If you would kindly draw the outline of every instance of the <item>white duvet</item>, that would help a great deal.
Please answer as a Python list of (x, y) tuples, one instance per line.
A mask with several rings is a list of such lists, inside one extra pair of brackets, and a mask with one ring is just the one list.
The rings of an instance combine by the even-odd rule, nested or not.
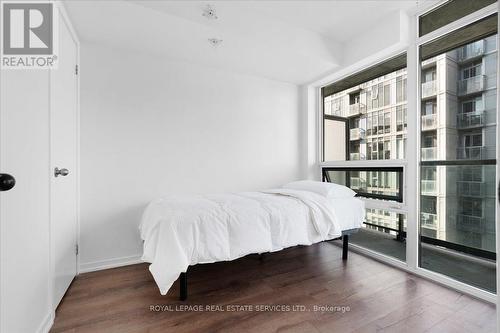
[(141, 236), (144, 241), (144, 250), (142, 260), (151, 263), (149, 268), (160, 290), (164, 296), (181, 272), (185, 272), (190, 265), (235, 259), (253, 253), (276, 251), (295, 245), (308, 245), (328, 239), (339, 237), (342, 231), (361, 227), (365, 212), (363, 201), (353, 198), (328, 200), (324, 197), (312, 192), (286, 189), (277, 189), (258, 192), (249, 192), (213, 195), (170, 196), (151, 202), (144, 212), (140, 227)]

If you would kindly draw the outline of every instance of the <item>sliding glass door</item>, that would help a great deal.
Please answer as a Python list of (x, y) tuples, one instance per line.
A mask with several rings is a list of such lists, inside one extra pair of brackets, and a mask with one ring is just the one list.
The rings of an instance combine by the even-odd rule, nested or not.
[(492, 292), (496, 291), (495, 249), (497, 108), (497, 16), (494, 15), (429, 42), (420, 47), (420, 139), (419, 254), (419, 266), (473, 286)]

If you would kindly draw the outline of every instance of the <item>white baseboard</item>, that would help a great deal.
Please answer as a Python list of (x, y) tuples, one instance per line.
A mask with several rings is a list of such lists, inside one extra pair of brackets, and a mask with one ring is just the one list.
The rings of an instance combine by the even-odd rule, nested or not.
[(50, 330), (54, 322), (55, 313), (51, 311), (45, 318), (39, 327), (37, 331), (37, 333), (48, 333)]
[(83, 263), (80, 263), (79, 268), (79, 273), (83, 273), (96, 271), (113, 268), (124, 266), (141, 263), (143, 262), (141, 259), (142, 255), (135, 255), (133, 256), (123, 257), (103, 260), (99, 261)]

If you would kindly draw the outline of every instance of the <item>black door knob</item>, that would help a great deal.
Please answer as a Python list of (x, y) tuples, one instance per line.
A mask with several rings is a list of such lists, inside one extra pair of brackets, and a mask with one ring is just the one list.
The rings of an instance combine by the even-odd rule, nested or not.
[(12, 175), (0, 173), (0, 191), (8, 191), (14, 187), (16, 182), (15, 179)]

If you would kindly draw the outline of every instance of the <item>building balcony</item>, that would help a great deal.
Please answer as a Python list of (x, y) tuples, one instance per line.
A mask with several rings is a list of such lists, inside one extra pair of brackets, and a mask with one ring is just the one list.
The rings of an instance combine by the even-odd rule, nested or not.
[(348, 117), (352, 117), (367, 113), (366, 112), (366, 107), (364, 104), (360, 103), (357, 103), (349, 105), (348, 113)]
[(429, 130), (433, 130), (437, 128), (437, 114), (431, 114), (429, 115), (423, 115), (422, 118), (421, 130), (424, 131)]
[(460, 62), (464, 62), (475, 59), (482, 56), (484, 53), (485, 49), (484, 40), (480, 40), (473, 43), (467, 45), (459, 49), (458, 50), (458, 55), (457, 60)]
[(436, 187), (436, 180), (421, 180), (421, 194), (423, 195), (427, 195), (434, 196), (437, 194)]
[(361, 140), (365, 138), (365, 130), (361, 128), (352, 128), (354, 129), (350, 129), (350, 133), (349, 138), (350, 141), (354, 141)]
[(457, 191), (458, 195), (462, 196), (479, 197), (484, 197), (485, 195), (484, 191), (485, 185), (484, 187), (484, 182), (470, 181), (457, 181)]
[(422, 161), (435, 160), (437, 159), (437, 147), (427, 147), (421, 149), (421, 159)]
[(487, 147), (483, 146), (473, 146), (471, 147), (461, 147), (457, 148), (457, 158), (460, 159), (475, 160), (479, 160), (488, 159), (488, 151)]
[(360, 153), (350, 153), (350, 160), (365, 160), (365, 155)]
[(435, 214), (422, 212), (421, 215), (421, 226), (426, 228), (437, 229), (437, 215)]
[(367, 188), (366, 187), (366, 180), (358, 177), (351, 177), (350, 180), (350, 188), (354, 190), (363, 189)]
[(484, 218), (480, 217), (467, 215), (463, 214), (459, 214), (457, 215), (456, 226), (458, 230), (460, 230), (468, 232), (482, 232), (483, 228)]
[(472, 128), (476, 127), (480, 127), (484, 126), (485, 120), (485, 115), (483, 110), (477, 110), (477, 111), (458, 114), (457, 119), (457, 128), (462, 129)]
[(463, 96), (480, 92), (484, 90), (486, 77), (485, 75), (479, 75), (467, 79), (461, 80), (458, 83), (458, 94), (459, 96)]
[(421, 95), (422, 99), (430, 98), (431, 97), (436, 96), (437, 92), (437, 81), (433, 80), (435, 81), (431, 81), (423, 83), (422, 84), (421, 89), (422, 87)]

